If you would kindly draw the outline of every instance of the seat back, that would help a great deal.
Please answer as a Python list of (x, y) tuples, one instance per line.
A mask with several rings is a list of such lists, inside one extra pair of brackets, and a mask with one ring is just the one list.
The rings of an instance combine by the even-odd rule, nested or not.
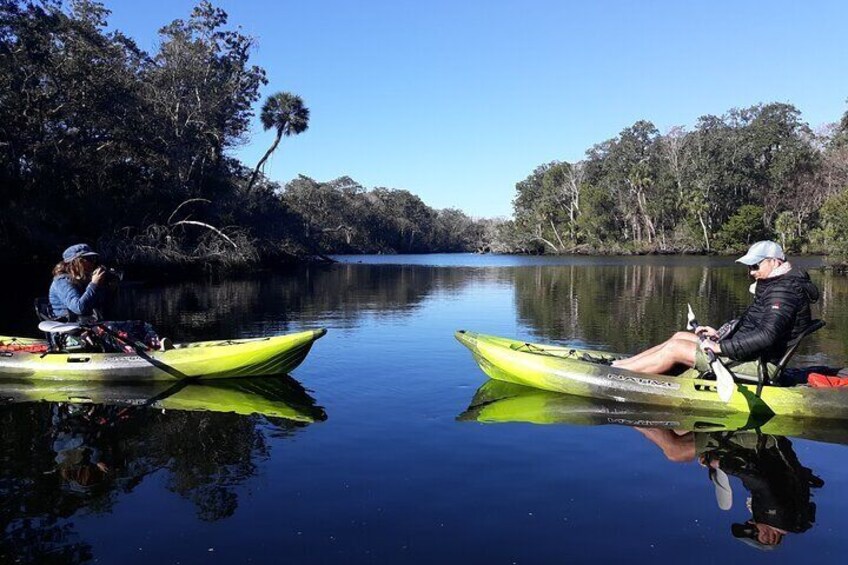
[[(825, 326), (827, 324), (822, 320), (813, 320), (810, 325), (806, 328), (795, 338), (789, 342), (788, 347), (786, 351), (779, 361), (774, 375), (770, 378), (773, 384), (778, 384), (784, 370), (802, 342), (805, 338)], [(765, 360), (761, 360), (760, 364), (762, 369)]]
[(56, 318), (53, 312), (48, 298), (45, 297), (35, 298), (34, 305), (36, 315), (40, 321), (54, 321)]

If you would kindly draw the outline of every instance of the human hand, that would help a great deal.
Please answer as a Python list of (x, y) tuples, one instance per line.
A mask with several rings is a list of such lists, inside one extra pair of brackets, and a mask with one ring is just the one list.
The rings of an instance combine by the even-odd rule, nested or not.
[(713, 339), (717, 337), (718, 333), (716, 329), (712, 327), (708, 326), (698, 326), (694, 331), (699, 336), (708, 338)]
[(721, 353), (721, 349), (720, 344), (714, 341), (708, 340), (704, 340), (706, 341), (701, 342), (700, 346), (702, 350), (707, 351), (711, 351), (717, 355)]
[(92, 274), (92, 278), (91, 282), (97, 285), (101, 284), (105, 280), (106, 274), (106, 270), (101, 266), (95, 269)]
[(755, 523), (755, 526), (757, 530), (757, 539), (762, 545), (773, 546), (778, 545), (782, 540), (783, 536), (786, 532), (785, 531), (767, 524)]

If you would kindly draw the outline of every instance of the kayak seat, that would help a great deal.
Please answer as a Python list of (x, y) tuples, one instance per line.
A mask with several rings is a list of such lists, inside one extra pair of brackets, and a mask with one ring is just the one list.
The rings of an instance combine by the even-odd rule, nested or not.
[(769, 376), (768, 365), (768, 360), (764, 358), (759, 359), (758, 368), (759, 375), (755, 376), (736, 374), (735, 376), (737, 380), (776, 386), (783, 386), (792, 385), (796, 383), (784, 383), (780, 380), (784, 375), (785, 370), (788, 364), (805, 338), (817, 331), (826, 325), (823, 320), (815, 320), (795, 338), (789, 342), (786, 350), (778, 362), (771, 376)]
[(46, 320), (39, 323), (38, 329), (47, 334), (70, 334), (72, 335), (79, 334), (84, 328), (77, 323), (54, 321)]
[(35, 298), (34, 306), (36, 315), (40, 321), (37, 329), (43, 332), (48, 343), (48, 352), (54, 352), (80, 350), (85, 348), (73, 336), (79, 336), (84, 328), (75, 322), (68, 322), (67, 318), (56, 317), (47, 298)]

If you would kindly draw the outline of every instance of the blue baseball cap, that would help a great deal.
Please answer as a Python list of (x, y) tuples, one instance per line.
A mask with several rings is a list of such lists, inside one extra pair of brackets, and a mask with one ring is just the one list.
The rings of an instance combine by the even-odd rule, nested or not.
[(75, 259), (82, 257), (98, 256), (98, 253), (92, 250), (92, 249), (88, 244), (80, 243), (81, 244), (76, 244), (69, 247), (64, 251), (62, 256), (65, 263), (69, 263)]
[(765, 259), (772, 258), (781, 260), (785, 260), (785, 255), (780, 245), (772, 241), (765, 240), (757, 242), (751, 246), (746, 254), (735, 261), (751, 266), (759, 263)]

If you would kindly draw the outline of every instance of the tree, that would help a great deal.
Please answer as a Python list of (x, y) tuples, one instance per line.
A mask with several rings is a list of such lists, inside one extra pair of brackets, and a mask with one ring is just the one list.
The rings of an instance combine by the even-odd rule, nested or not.
[(170, 186), (179, 202), (185, 198), (203, 196), (215, 198), (217, 194), (210, 193), (216, 186), (210, 182), (211, 177), (227, 176), (223, 151), (242, 142), (253, 116), (253, 105), (259, 98), (259, 87), (266, 82), (264, 69), (249, 64), (249, 55), (255, 43), (253, 39), (236, 31), (223, 29), (228, 19), (227, 13), (204, 0), (196, 6), (187, 20), (178, 19), (160, 30), (161, 43), (158, 51), (143, 71), (144, 93), (151, 117), (144, 132), (146, 142), (155, 149), (158, 160), (154, 169), (168, 175), (158, 181)]
[(821, 210), (821, 221), (825, 245), (829, 252), (844, 262), (848, 257), (848, 231), (846, 227), (848, 223), (848, 190), (844, 190), (827, 199)]
[(743, 205), (723, 226), (717, 239), (726, 249), (740, 249), (760, 240), (768, 238), (769, 234), (767, 229), (763, 223), (763, 210), (761, 206)]
[(259, 161), (246, 188), (249, 192), (266, 161), (276, 149), (282, 137), (297, 135), (308, 129), (308, 124), (310, 111), (304, 104), (302, 98), (287, 92), (279, 92), (268, 97), (263, 106), (260, 117), (263, 127), (266, 131), (272, 128), (276, 129), (276, 136), (274, 142)]

